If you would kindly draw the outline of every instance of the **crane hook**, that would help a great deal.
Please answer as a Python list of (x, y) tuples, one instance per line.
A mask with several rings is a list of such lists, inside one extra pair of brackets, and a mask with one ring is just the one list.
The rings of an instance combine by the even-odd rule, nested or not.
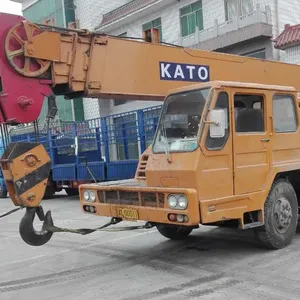
[[(42, 206), (31, 208), (27, 207), (24, 215), (20, 222), (19, 228), (19, 232), (23, 240), (28, 244), (32, 246), (40, 246), (46, 244), (51, 238), (54, 233), (45, 229), (46, 228), (54, 225), (53, 220), (51, 215), (51, 211), (48, 211), (45, 216)], [(43, 225), (42, 229), (38, 231), (34, 229), (33, 224), (34, 218), (36, 213), (41, 221), (43, 221)]]

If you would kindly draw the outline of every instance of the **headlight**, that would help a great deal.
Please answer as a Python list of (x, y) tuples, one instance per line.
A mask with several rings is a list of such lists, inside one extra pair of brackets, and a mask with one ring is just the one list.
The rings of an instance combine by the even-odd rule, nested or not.
[(94, 191), (90, 191), (90, 202), (95, 202), (96, 198), (96, 193)]
[(183, 210), (187, 208), (188, 206), (188, 202), (187, 198), (183, 195), (178, 195), (174, 194), (176, 195), (169, 195), (168, 198), (168, 204), (171, 209), (176, 209)]
[(83, 197), (84, 195), (84, 200), (87, 201), (90, 199), (90, 192), (86, 190), (87, 191), (84, 191)]
[(96, 193), (93, 191), (89, 190), (85, 190), (83, 196), (85, 201), (91, 202), (95, 202), (96, 200)]
[(170, 208), (175, 208), (177, 205), (177, 198), (173, 195), (169, 195), (168, 199), (168, 203)]
[(178, 205), (180, 209), (186, 209), (187, 207), (188, 202), (186, 197), (184, 195), (180, 195), (182, 196), (179, 196), (178, 201)]

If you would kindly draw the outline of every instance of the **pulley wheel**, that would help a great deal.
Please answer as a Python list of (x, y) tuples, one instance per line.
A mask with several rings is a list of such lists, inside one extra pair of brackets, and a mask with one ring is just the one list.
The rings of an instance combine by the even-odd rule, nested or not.
[(25, 57), (24, 52), (24, 46), (26, 41), (29, 41), (35, 36), (42, 33), (42, 31), (37, 25), (30, 23), (26, 21), (23, 21), (10, 29), (7, 34), (5, 42), (5, 51), (8, 61), (13, 68), (19, 73), (27, 77), (37, 77), (41, 75), (46, 72), (49, 67), (51, 62), (39, 59), (29, 57)]

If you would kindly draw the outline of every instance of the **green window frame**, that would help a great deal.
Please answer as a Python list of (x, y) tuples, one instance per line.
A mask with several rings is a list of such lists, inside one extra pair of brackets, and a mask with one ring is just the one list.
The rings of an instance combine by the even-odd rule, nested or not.
[(154, 29), (158, 29), (160, 34), (160, 41), (162, 41), (162, 26), (161, 19), (160, 17), (158, 18), (153, 20), (142, 25), (142, 30), (144, 31), (154, 28)]
[(204, 29), (203, 20), (203, 15), (202, 0), (200, 0), (184, 7), (180, 9), (180, 16), (181, 32), (181, 36), (184, 37), (195, 33), (196, 29), (196, 25), (200, 31)]

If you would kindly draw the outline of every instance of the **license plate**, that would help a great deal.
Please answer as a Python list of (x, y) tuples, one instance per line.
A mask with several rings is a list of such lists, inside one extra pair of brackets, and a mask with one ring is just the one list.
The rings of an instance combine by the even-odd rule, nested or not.
[(117, 208), (117, 216), (120, 218), (130, 220), (138, 220), (138, 211), (134, 209), (124, 208)]

